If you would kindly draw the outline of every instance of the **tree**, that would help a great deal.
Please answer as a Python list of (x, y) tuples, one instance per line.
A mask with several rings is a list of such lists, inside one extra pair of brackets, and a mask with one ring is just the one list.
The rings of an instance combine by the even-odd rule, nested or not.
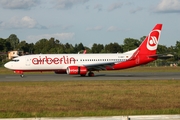
[(122, 53), (123, 51), (122, 47), (117, 43), (111, 43), (107, 45), (105, 45), (105, 51), (108, 53), (118, 53), (116, 52)]
[(7, 40), (11, 45), (14, 51), (15, 49), (16, 51), (17, 47), (18, 43), (19, 45), (19, 39), (15, 34), (11, 34), (7, 39)]
[(59, 44), (57, 48), (56, 48), (59, 54), (60, 53), (65, 53), (66, 51), (65, 50), (65, 46), (63, 44)]
[(144, 36), (140, 38), (140, 43), (142, 43), (146, 37), (147, 36)]
[(84, 45), (81, 43), (80, 42), (77, 46), (77, 50), (78, 52), (84, 50), (85, 50)]
[(34, 43), (32, 43), (28, 44), (29, 48), (28, 46), (29, 50), (29, 54), (33, 54), (34, 52)]
[(92, 53), (101, 53), (99, 52), (103, 51), (104, 48), (103, 44), (98, 44), (94, 43), (91, 49), (92, 51)]
[(6, 43), (5, 39), (1, 38), (0, 39), (0, 51), (4, 51), (5, 47), (5, 41)]
[(174, 54), (174, 56), (176, 60), (179, 60), (180, 56), (180, 41), (176, 41), (175, 49)]
[(65, 49), (65, 53), (74, 53), (74, 46), (73, 48), (72, 44), (67, 43), (64, 45)]
[(158, 45), (157, 52), (159, 54), (167, 54), (168, 50), (167, 52), (167, 47), (164, 45)]
[(38, 41), (37, 41), (34, 46), (35, 52), (37, 54), (44, 53), (42, 54), (48, 53), (48, 52), (50, 48), (48, 42), (48, 40), (46, 39), (42, 39)]
[(138, 47), (139, 47), (140, 43), (140, 41), (136, 39), (130, 38), (125, 38), (124, 41), (123, 50), (124, 52), (132, 50)]
[(0, 51), (2, 52), (6, 52), (10, 50), (12, 50), (12, 48), (10, 42), (9, 43), (6, 39), (0, 38)]
[(54, 53), (58, 53), (57, 49), (56, 48), (59, 43), (59, 41), (58, 40), (54, 40), (56, 39), (52, 37), (48, 40), (48, 50), (49, 48), (48, 53), (53, 54)]
[(29, 47), (28, 43), (25, 42), (27, 41), (22, 41), (18, 44), (17, 48), (20, 50), (24, 51), (24, 53), (29, 52)]

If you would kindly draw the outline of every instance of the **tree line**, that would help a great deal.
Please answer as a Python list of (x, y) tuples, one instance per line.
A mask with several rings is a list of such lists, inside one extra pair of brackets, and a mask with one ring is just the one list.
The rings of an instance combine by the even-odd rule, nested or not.
[[(46, 54), (55, 54), (70, 53), (74, 53), (83, 52), (84, 49), (85, 51), (86, 49), (87, 53), (121, 53), (137, 48), (145, 38), (147, 36), (144, 36), (139, 39), (129, 38), (125, 38), (123, 42), (123, 44), (120, 44), (115, 42), (107, 44), (106, 45), (94, 43), (91, 48), (88, 47), (83, 45), (83, 43), (81, 43), (73, 45), (69, 43), (64, 43), (66, 44), (61, 43), (58, 39), (53, 38), (47, 39), (44, 38), (39, 40), (35, 43), (27, 43), (25, 40), (21, 41), (19, 39), (16, 34), (12, 34), (7, 38), (6, 39), (0, 38), (0, 61), (2, 64), (5, 60), (6, 61), (8, 51), (17, 50), (22, 51), (26, 54), (41, 54), (39, 53)], [(180, 50), (180, 41), (177, 41), (175, 46), (172, 46), (168, 47), (164, 45), (158, 45), (157, 53), (160, 54), (171, 54), (175, 56), (168, 60), (173, 61), (177, 61), (179, 60)]]

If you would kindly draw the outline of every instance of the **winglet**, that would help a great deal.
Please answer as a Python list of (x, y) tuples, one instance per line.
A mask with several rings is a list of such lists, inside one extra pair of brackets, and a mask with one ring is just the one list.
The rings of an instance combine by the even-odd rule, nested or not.
[(83, 54), (86, 54), (87, 51), (85, 50), (84, 49)]

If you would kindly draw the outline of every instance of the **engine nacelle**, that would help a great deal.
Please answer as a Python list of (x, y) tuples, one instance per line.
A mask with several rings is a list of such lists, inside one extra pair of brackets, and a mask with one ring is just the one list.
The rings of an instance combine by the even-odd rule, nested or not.
[(69, 66), (69, 68), (68, 66), (66, 70), (67, 74), (71, 75), (75, 75), (79, 74), (82, 75), (86, 75), (86, 74), (88, 71), (86, 67), (84, 66), (79, 66), (81, 67), (77, 66)]

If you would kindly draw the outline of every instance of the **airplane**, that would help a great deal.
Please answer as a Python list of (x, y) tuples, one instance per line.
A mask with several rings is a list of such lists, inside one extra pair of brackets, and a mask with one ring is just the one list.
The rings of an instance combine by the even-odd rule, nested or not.
[(94, 76), (94, 71), (109, 70), (116, 70), (125, 69), (141, 65), (146, 64), (155, 60), (159, 57), (156, 53), (157, 48), (160, 37), (162, 26), (162, 24), (156, 24), (155, 26), (149, 34), (140, 45), (139, 47), (133, 50), (127, 52), (121, 53), (114, 53), (94, 54), (37, 54), (20, 56), (16, 58), (13, 59), (5, 64), (4, 67), (13, 71), (18, 74), (22, 77), (24, 76), (24, 72), (36, 72), (53, 71), (57, 74), (62, 74), (75, 75), (86, 76), (87, 72), (89, 76)]

